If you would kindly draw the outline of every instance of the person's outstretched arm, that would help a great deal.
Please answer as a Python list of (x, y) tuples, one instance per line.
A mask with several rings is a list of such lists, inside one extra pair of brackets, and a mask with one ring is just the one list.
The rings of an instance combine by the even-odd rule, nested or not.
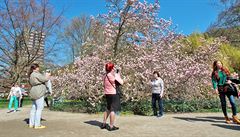
[(164, 83), (162, 79), (160, 78), (161, 91), (160, 96), (161, 97), (163, 97), (164, 89)]
[(123, 81), (120, 75), (120, 73), (116, 73), (115, 76), (115, 80), (118, 81), (122, 86), (123, 82)]

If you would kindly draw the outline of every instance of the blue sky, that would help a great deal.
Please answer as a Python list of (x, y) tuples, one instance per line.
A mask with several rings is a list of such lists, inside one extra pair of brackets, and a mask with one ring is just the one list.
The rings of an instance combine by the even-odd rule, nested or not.
[[(214, 7), (212, 2), (216, 0), (160, 0), (160, 8), (159, 17), (162, 17), (166, 19), (172, 18), (173, 23), (178, 25), (178, 32), (180, 32), (187, 35), (192, 33), (193, 32), (202, 32), (206, 31), (206, 30), (211, 23), (215, 21), (219, 12), (219, 11), (215, 6)], [(106, 3), (105, 0), (50, 0), (54, 7), (56, 11), (56, 12), (60, 12), (62, 8), (66, 9), (64, 13), (65, 18), (68, 20), (76, 16), (85, 15), (96, 15), (100, 13), (106, 13), (106, 9), (105, 7)], [(153, 2), (155, 0), (146, 0), (149, 2)]]

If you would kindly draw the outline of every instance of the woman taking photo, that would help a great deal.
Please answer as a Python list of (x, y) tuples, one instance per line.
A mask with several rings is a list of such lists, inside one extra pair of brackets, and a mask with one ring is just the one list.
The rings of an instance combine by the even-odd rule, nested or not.
[(230, 73), (225, 67), (224, 69), (222, 62), (218, 61), (214, 61), (213, 65), (212, 78), (213, 89), (214, 88), (216, 94), (219, 95), (220, 100), (223, 113), (225, 117), (226, 123), (230, 124), (231, 122), (227, 114), (226, 101), (226, 96), (227, 96), (231, 105), (232, 111), (233, 122), (239, 124), (240, 124), (240, 122), (236, 115), (237, 115), (236, 105), (235, 103), (234, 96), (225, 90), (226, 89), (225, 86), (232, 83), (229, 79)]
[(123, 83), (123, 81), (120, 76), (120, 72), (115, 73), (114, 64), (110, 63), (107, 63), (105, 66), (106, 73), (103, 78), (104, 84), (104, 93), (106, 98), (107, 104), (107, 108), (105, 112), (104, 113), (104, 117), (103, 122), (101, 126), (101, 129), (103, 129), (107, 128), (106, 121), (109, 115), (110, 115), (110, 126), (108, 130), (111, 131), (117, 130), (120, 128), (115, 126), (114, 127), (115, 116), (115, 112), (120, 111), (117, 109), (121, 108), (118, 106), (120, 105), (118, 95), (116, 95), (116, 81), (120, 84), (122, 85)]
[(45, 75), (47, 76), (42, 75), (39, 71), (39, 65), (37, 64), (33, 64), (30, 69), (29, 76), (29, 82), (31, 86), (30, 93), (29, 91), (29, 95), (32, 100), (32, 108), (30, 113), (29, 124), (29, 128), (41, 129), (46, 128), (45, 126), (41, 125), (40, 120), (41, 122), (41, 114), (44, 107), (44, 96), (47, 90), (45, 83), (46, 81), (47, 83), (48, 79), (49, 76)]

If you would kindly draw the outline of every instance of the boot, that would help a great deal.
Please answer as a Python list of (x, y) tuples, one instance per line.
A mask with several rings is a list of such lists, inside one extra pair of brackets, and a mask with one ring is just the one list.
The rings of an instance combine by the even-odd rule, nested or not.
[(234, 116), (233, 117), (233, 122), (237, 124), (240, 124), (240, 120), (238, 119), (236, 115)]
[(225, 120), (227, 124), (230, 124), (231, 122), (228, 116), (225, 116)]

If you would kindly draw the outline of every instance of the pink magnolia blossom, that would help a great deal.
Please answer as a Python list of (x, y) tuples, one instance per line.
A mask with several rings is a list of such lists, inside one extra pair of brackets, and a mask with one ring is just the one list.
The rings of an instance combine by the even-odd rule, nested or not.
[[(112, 6), (108, 7), (112, 11), (105, 15), (101, 15), (92, 19), (96, 19), (94, 28), (103, 28), (103, 35), (87, 43), (87, 49), (93, 49), (92, 53), (89, 53), (78, 58), (74, 64), (67, 66), (61, 70), (59, 70), (54, 80), (56, 92), (56, 95), (61, 95), (67, 98), (86, 98), (95, 105), (94, 103), (99, 102), (103, 95), (103, 86), (102, 77), (105, 73), (104, 68), (105, 63), (111, 61), (121, 68), (121, 74), (124, 80), (123, 91), (123, 101), (129, 101), (137, 99), (144, 99), (152, 93), (148, 83), (154, 70), (159, 71), (162, 79), (164, 80), (165, 86), (165, 97), (168, 99), (185, 99), (189, 97), (202, 97), (203, 93), (201, 88), (206, 86), (210, 88), (209, 84), (211, 71), (210, 65), (221, 44), (222, 40), (220, 39), (216, 39), (209, 43), (207, 40), (203, 39), (202, 43), (205, 43), (191, 54), (184, 51), (183, 48), (191, 45), (181, 43), (180, 41), (185, 38), (175, 32), (172, 28), (172, 21), (160, 18), (157, 15), (158, 11), (160, 6), (158, 0), (153, 4), (148, 4), (146, 1), (142, 2), (135, 0), (128, 0), (125, 4), (117, 5), (120, 7)], [(117, 55), (114, 54), (114, 46), (118, 37)], [(101, 24), (96, 20), (104, 20)], [(103, 41), (98, 42), (102, 37)]]

